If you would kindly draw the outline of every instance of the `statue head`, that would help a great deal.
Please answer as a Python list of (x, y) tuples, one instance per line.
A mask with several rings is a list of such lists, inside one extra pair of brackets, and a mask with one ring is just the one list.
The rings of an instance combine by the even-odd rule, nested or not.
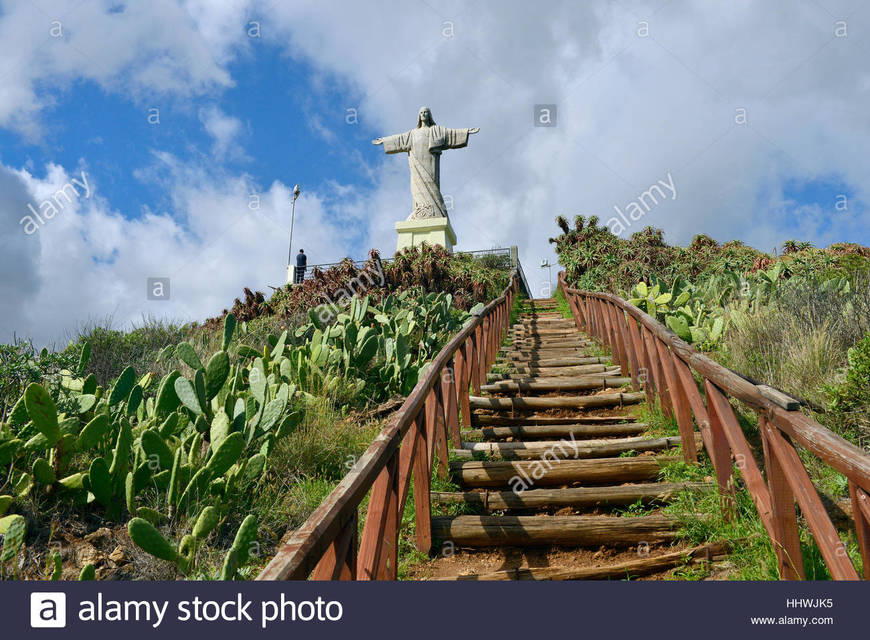
[(433, 119), (429, 108), (425, 106), (421, 107), (418, 113), (418, 119), (417, 128), (424, 126), (431, 126), (436, 124)]

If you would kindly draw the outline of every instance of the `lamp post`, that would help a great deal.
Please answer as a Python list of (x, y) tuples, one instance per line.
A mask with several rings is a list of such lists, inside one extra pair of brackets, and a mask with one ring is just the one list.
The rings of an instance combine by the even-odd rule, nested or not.
[(294, 282), (293, 274), (294, 276), (294, 270), (292, 264), (292, 245), (293, 231), (295, 219), (295, 203), (301, 192), (300, 186), (296, 184), (293, 190), (293, 195), (291, 205), (291, 225), (288, 252), (287, 275), (287, 283), (290, 284)]
[(547, 297), (550, 297), (552, 283), (551, 268), (552, 265), (550, 263), (547, 259), (543, 259), (540, 266), (542, 269), (547, 267), (548, 271), (547, 292)]

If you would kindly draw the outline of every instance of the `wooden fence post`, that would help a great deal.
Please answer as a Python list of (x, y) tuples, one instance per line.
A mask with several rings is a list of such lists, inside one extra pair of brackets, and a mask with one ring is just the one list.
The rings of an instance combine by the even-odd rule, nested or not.
[[(397, 549), (398, 473), (398, 455), (394, 453), (379, 474), (372, 487), (371, 494), (358, 557), (357, 576), (359, 580), (375, 580), (383, 577), (385, 569), (390, 565), (390, 561)], [(395, 559), (392, 564), (395, 569)]]
[(480, 355), (478, 363), (480, 374), (479, 374), (481, 381), (486, 380), (486, 373), (488, 369), (489, 363), (491, 339), (490, 332), (490, 318), (487, 316), (482, 319), (481, 328)]
[(705, 447), (712, 459), (713, 446), (708, 413), (697, 385), (687, 364), (676, 354), (672, 354), (672, 361), (683, 391), (686, 396), (698, 427)]
[(470, 336), (470, 347), (467, 354), (467, 363), (469, 367), (471, 383), (474, 394), (478, 396), (481, 395), (481, 386), (480, 367), (478, 361), (479, 357), (479, 342), (480, 326), (478, 325)]
[(653, 386), (649, 381), (651, 374), (650, 366), (641, 334), (641, 330), (638, 325), (637, 321), (633, 316), (629, 315), (628, 320), (628, 329), (629, 337), (636, 355), (637, 365), (636, 378), (637, 376), (637, 384), (642, 384), (646, 395), (647, 401), (650, 407), (654, 406), (654, 390)]
[(649, 359), (652, 380), (660, 402), (662, 413), (668, 418), (674, 417), (674, 412), (671, 403), (669, 393), (666, 386), (662, 364), (655, 345), (656, 337), (648, 330), (641, 325), (640, 329), (644, 339)]
[(857, 538), (863, 564), (863, 573), (865, 579), (870, 580), (870, 498), (864, 490), (850, 481), (849, 485), (851, 501), (856, 528)]
[(409, 477), (413, 471), (416, 534), (418, 550), (427, 554), (431, 548), (431, 519), (430, 486), (431, 467), (428, 456), (429, 452), (426, 441), (425, 415), (422, 410), (412, 423), (404, 439), (400, 449), (400, 462), (398, 510), (400, 523), (410, 485)]
[(459, 423), (457, 400), (457, 390), (455, 377), (456, 373), (453, 359), (450, 359), (441, 373), (441, 393), (445, 406), (446, 421), (451, 440), (453, 447), (458, 449), (462, 447)]
[(456, 352), (454, 365), (457, 375), (457, 388), (458, 402), (461, 415), (462, 425), (467, 428), (471, 428), (471, 422), (469, 396), (469, 360), (466, 355), (469, 349), (470, 342), (467, 338)]
[(769, 429), (771, 428), (765, 415), (759, 415), (759, 430), (762, 436), (762, 441), (766, 472), (771, 503), (773, 522), (776, 535), (771, 541), (777, 556), (779, 576), (785, 580), (803, 580), (805, 575), (793, 494), (786, 478), (782, 466), (771, 450)]
[(832, 578), (836, 580), (859, 580), (858, 575), (834, 526), (831, 521), (815, 488), (795, 449), (775, 427), (767, 430), (771, 452), (782, 466), (785, 477), (794, 494), (796, 500), (818, 546), (819, 550)]
[(357, 542), (358, 518), (356, 512), (343, 527), (315, 568), (311, 576), (311, 580), (355, 580), (357, 568)]
[(709, 422), (709, 426), (711, 437), (711, 447), (708, 451), (716, 473), (719, 491), (722, 502), (723, 513), (730, 519), (735, 515), (735, 498), (730, 450), (720, 416), (716, 410), (714, 385), (705, 378), (706, 406)]
[(426, 433), (429, 449), (428, 454), (430, 460), (434, 460), (434, 455), (438, 456), (438, 472), (440, 477), (446, 478), (449, 472), (448, 453), (446, 440), (443, 405), (440, 395), (440, 387), (436, 386), (432, 388), (427, 396), (425, 403)]
[(604, 337), (604, 344), (610, 351), (611, 357), (614, 363), (621, 367), (620, 355), (616, 346), (613, 323), (608, 307), (607, 303), (599, 299), (597, 301), (600, 306), (605, 336)]
[(571, 293), (573, 294), (568, 294), (568, 298), (572, 301), (575, 310), (578, 323), (578, 330), (584, 331), (588, 329), (587, 319), (578, 299), (579, 295)]
[(622, 309), (613, 304), (608, 304), (613, 325), (616, 349), (619, 353), (619, 362), (622, 376), (627, 377), (630, 375), (628, 352), (626, 345), (624, 331), (625, 333), (625, 322), (624, 313)]
[(634, 320), (631, 315), (623, 312), (623, 310), (618, 308), (617, 312), (623, 321), (619, 326), (622, 334), (622, 338), (627, 357), (630, 370), (629, 374), (632, 380), (631, 385), (633, 391), (637, 391), (640, 389), (639, 364), (639, 359), (636, 345), (631, 334), (630, 327)]
[(660, 340), (654, 339), (658, 351), (659, 359), (662, 365), (666, 385), (671, 398), (682, 441), (684, 459), (687, 464), (697, 462), (697, 453), (691, 415), (688, 400), (678, 383), (671, 354), (667, 346)]

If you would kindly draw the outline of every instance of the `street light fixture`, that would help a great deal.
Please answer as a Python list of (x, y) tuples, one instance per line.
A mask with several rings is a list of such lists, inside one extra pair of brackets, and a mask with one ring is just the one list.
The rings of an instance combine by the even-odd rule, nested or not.
[(287, 275), (287, 283), (290, 284), (294, 282), (293, 274), (294, 276), (294, 270), (292, 264), (292, 243), (295, 218), (295, 203), (301, 192), (300, 184), (295, 184), (293, 191), (293, 195), (291, 205), (291, 225), (288, 252)]
[(543, 268), (548, 268), (548, 277), (546, 289), (546, 297), (550, 297), (551, 293), (552, 282), (551, 265), (547, 259), (543, 259), (540, 266), (543, 270)]
[(543, 259), (540, 266), (542, 268), (547, 268), (548, 270), (548, 280), (550, 283), (552, 279), (551, 274), (551, 269), (552, 265), (547, 259)]

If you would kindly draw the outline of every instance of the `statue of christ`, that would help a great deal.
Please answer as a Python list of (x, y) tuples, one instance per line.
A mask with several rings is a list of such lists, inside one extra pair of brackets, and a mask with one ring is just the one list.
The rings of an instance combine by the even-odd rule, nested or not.
[(408, 152), (411, 178), (411, 189), (413, 200), (413, 210), (407, 220), (447, 217), (447, 212), (440, 189), (440, 156), (443, 150), (466, 147), (469, 135), (478, 132), (480, 128), (452, 129), (436, 125), (428, 107), (423, 107), (419, 110), (417, 127), (407, 132), (376, 139), (371, 142), (376, 145), (383, 145), (387, 154)]

